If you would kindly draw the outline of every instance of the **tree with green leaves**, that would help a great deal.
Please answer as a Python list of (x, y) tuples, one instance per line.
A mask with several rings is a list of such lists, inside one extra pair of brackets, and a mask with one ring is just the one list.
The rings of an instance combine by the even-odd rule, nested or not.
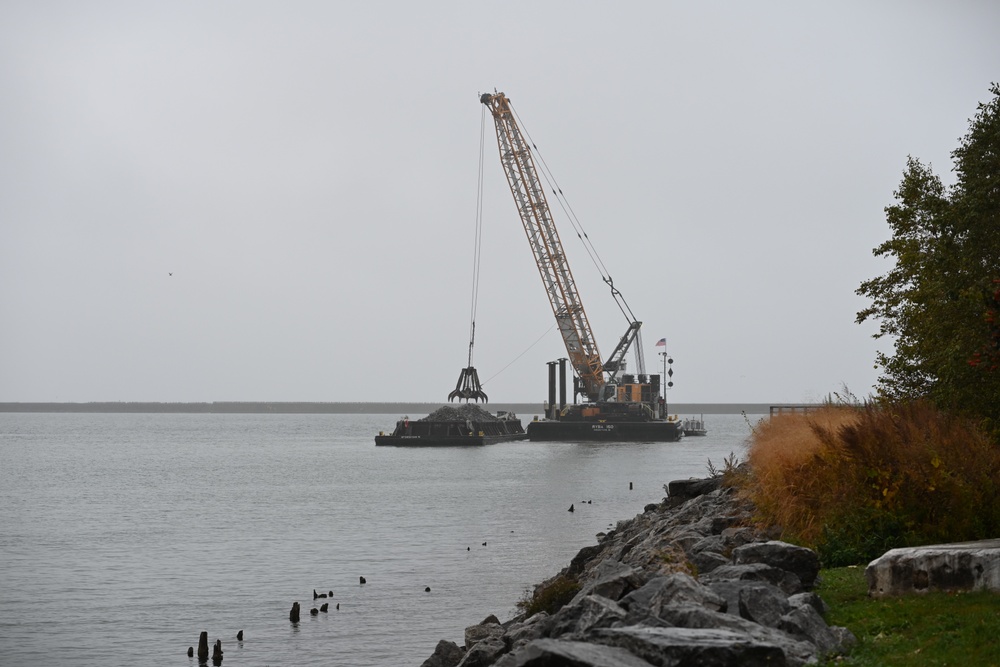
[(948, 188), (930, 168), (910, 156), (893, 205), (884, 209), (892, 237), (873, 250), (875, 255), (892, 258), (896, 264), (885, 274), (862, 283), (856, 293), (870, 299), (872, 304), (857, 314), (857, 322), (879, 320), (878, 338), (887, 337), (894, 342), (893, 354), (878, 353), (877, 363), (883, 368), (878, 387), (880, 395), (894, 399), (930, 398), (942, 408), (985, 419), (992, 430), (1000, 427), (1000, 84), (991, 85), (992, 100), (980, 104), (959, 146), (952, 153), (956, 183)]

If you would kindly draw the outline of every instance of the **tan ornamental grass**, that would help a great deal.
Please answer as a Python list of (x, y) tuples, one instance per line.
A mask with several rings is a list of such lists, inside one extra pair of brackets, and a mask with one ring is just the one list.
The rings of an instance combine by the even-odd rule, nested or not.
[(760, 424), (752, 436), (748, 452), (751, 473), (739, 481), (740, 492), (754, 502), (760, 523), (780, 527), (783, 538), (821, 550), (829, 540), (858, 543), (835, 545), (839, 553), (857, 553), (859, 558), (888, 547), (979, 539), (1000, 536), (1000, 447), (983, 431), (966, 419), (941, 412), (925, 400), (902, 403), (871, 402), (858, 406), (828, 406), (812, 412), (780, 415)]

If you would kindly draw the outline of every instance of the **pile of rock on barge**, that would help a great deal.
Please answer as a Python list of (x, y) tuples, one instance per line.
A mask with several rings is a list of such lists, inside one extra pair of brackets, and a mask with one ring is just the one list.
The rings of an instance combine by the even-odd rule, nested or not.
[(527, 435), (521, 422), (513, 412), (500, 411), (493, 415), (477, 405), (465, 404), (457, 407), (443, 406), (426, 417), (412, 421), (407, 417), (399, 420), (391, 434), (380, 433), (375, 438), (375, 445), (404, 446), (477, 446), (507, 441), (527, 439)]
[(559, 574), (535, 588), (534, 600), (567, 584), (578, 589), (568, 604), (528, 616), (522, 614), (502, 624), (494, 615), (465, 630), (464, 647), (443, 639), (421, 667), (670, 667), (686, 665), (713, 666), (796, 666), (816, 663), (821, 658), (843, 652), (857, 641), (848, 629), (825, 624), (826, 605), (815, 592), (820, 564), (815, 551), (774, 540), (750, 523), (751, 508), (714, 479), (671, 481), (665, 501), (647, 506), (644, 513), (622, 523), (606, 534), (598, 534), (598, 544), (583, 548)]

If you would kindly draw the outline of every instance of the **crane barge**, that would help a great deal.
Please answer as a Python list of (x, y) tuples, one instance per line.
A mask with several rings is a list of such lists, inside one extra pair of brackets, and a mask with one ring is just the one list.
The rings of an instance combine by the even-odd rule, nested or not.
[[(660, 375), (646, 375), (642, 361), (641, 341), (635, 348), (638, 360), (638, 376), (626, 374), (625, 356), (639, 338), (641, 322), (636, 319), (609, 277), (604, 278), (629, 325), (612, 354), (603, 361), (576, 286), (535, 165), (530, 143), (525, 140), (507, 97), (501, 92), (481, 94), (480, 102), (488, 108), (494, 120), (501, 163), (569, 358), (549, 363), (549, 395), (544, 419), (531, 421), (526, 431), (531, 440), (677, 441), (684, 433), (680, 420), (667, 416), (665, 398), (660, 396)], [(573, 403), (568, 403), (566, 397), (566, 359), (574, 371)], [(560, 370), (558, 403), (556, 399), (556, 367)]]

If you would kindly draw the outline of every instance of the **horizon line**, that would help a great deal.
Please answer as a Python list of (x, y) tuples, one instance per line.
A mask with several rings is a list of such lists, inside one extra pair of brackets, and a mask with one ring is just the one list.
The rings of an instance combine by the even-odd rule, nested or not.
[[(352, 412), (389, 414), (399, 411), (419, 412), (420, 409), (449, 404), (441, 401), (75, 401), (0, 401), (0, 412), (87, 412), (102, 413), (129, 412), (258, 413), (348, 413)], [(668, 404), (671, 412), (736, 414), (743, 412), (754, 414), (767, 414), (773, 406), (813, 406), (821, 403), (739, 402), (679, 402)], [(517, 412), (543, 411), (543, 402), (498, 401), (493, 403), (476, 404), (486, 409), (507, 409)]]

